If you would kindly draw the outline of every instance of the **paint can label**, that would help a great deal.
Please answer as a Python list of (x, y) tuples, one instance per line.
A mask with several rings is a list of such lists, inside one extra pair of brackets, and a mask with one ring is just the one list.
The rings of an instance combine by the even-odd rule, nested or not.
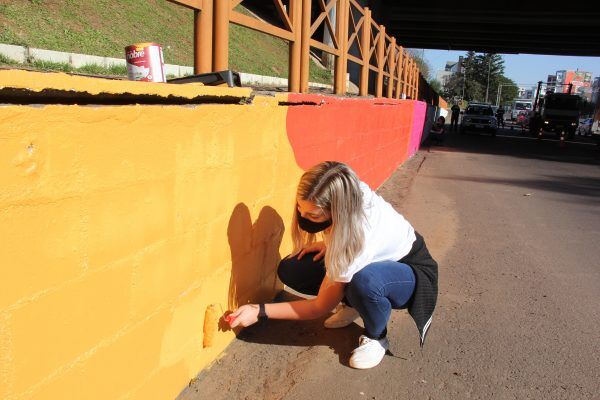
[(157, 82), (166, 82), (163, 55), (161, 46), (155, 43), (139, 43), (128, 46), (125, 48), (128, 77), (129, 80)]

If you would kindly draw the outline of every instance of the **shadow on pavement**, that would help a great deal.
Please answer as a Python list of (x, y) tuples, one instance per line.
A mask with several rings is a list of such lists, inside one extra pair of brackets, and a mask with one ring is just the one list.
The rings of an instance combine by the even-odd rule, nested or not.
[[(323, 324), (324, 318), (311, 321), (292, 321), (274, 320), (260, 321), (254, 325), (237, 332), (237, 339), (232, 342), (225, 351), (210, 367), (203, 370), (178, 396), (177, 400), (222, 399), (282, 399), (296, 385), (304, 381), (308, 372), (319, 375), (342, 365), (347, 367), (351, 351), (355, 348), (362, 329), (356, 323), (341, 329), (324, 329)], [(282, 290), (274, 301), (291, 301), (301, 299)], [(332, 356), (332, 352), (338, 355), (339, 362)]]
[[(345, 328), (339, 329), (326, 329), (323, 325), (325, 317), (316, 320), (307, 321), (269, 320), (260, 322), (243, 330), (238, 334), (237, 339), (245, 342), (265, 345), (290, 346), (306, 348), (318, 346), (323, 346), (332, 349), (338, 355), (340, 364), (348, 366), (349, 357), (352, 350), (356, 347), (358, 338), (364, 330), (355, 323)], [(287, 292), (283, 291), (273, 301), (277, 302), (301, 300), (303, 299)]]
[(435, 179), (446, 179), (454, 181), (461, 181), (479, 183), (487, 183), (510, 186), (516, 186), (529, 189), (556, 192), (576, 196), (585, 197), (585, 203), (600, 203), (600, 177), (591, 177), (546, 175), (544, 179), (506, 179), (482, 177), (471, 177), (455, 175), (450, 175), (446, 176), (436, 176)]
[(492, 137), (490, 134), (469, 132), (465, 134), (451, 131), (448, 126), (444, 146), (435, 146), (425, 145), (424, 149), (439, 151), (491, 154), (522, 158), (531, 158), (549, 161), (588, 164), (600, 165), (600, 147), (592, 138), (576, 136), (573, 140), (568, 140), (564, 147), (560, 147), (559, 141), (555, 135), (545, 132), (541, 141), (525, 134), (521, 135), (519, 130), (511, 130), (507, 128), (499, 130), (496, 137)]

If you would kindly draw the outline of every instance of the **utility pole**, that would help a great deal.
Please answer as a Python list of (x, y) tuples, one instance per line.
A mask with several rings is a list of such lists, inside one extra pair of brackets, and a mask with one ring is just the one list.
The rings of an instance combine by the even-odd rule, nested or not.
[(502, 86), (504, 86), (504, 84), (499, 84), (498, 87), (497, 97), (496, 102), (496, 106), (499, 106), (500, 100), (501, 98)]
[(499, 106), (501, 101), (502, 89), (503, 86), (512, 86), (512, 84), (508, 84), (504, 83), (498, 85), (498, 90), (497, 95), (496, 106)]
[(463, 61), (462, 66), (463, 78), (462, 95), (461, 101), (462, 100), (464, 103), (465, 91), (466, 71), (466, 66), (464, 60)]
[(462, 92), (462, 96), (461, 100), (464, 101), (465, 92), (465, 88), (466, 72), (466, 68), (464, 72), (463, 70), (463, 83)]
[(491, 66), (491, 60), (492, 58), (491, 53), (488, 53), (489, 60), (488, 65), (488, 73), (486, 89), (486, 98), (485, 103), (488, 103), (489, 85), (490, 76)]

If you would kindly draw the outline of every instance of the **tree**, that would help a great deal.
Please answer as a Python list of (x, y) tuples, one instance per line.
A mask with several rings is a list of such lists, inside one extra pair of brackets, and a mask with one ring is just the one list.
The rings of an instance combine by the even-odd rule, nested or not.
[(443, 86), (442, 93), (443, 97), (449, 100), (463, 97), (462, 96), (463, 78), (463, 74), (455, 73), (446, 78)]
[(499, 82), (502, 85), (500, 91), (500, 98), (499, 105), (507, 105), (511, 103), (518, 95), (518, 87), (516, 83), (512, 80), (504, 76), (501, 76)]
[(500, 85), (502, 85), (502, 95), (501, 102), (509, 102), (515, 97), (518, 90), (514, 82), (504, 76), (504, 61), (501, 55), (490, 53), (478, 54), (470, 50), (463, 59), (462, 72), (453, 74), (448, 80), (444, 88), (444, 96), (447, 98), (463, 98), (467, 101), (473, 101), (482, 102), (486, 101), (490, 103), (495, 103)]
[(429, 82), (431, 78), (431, 69), (427, 61), (423, 58), (422, 54), (421, 52), (414, 49), (409, 49), (408, 51), (416, 63), (419, 69), (422, 76)]
[(494, 102), (500, 81), (500, 78), (503, 77), (504, 69), (504, 62), (501, 55), (490, 53), (484, 53), (475, 57), (474, 68), (475, 71), (474, 78), (481, 86), (485, 88), (482, 100), (486, 102)]
[(462, 99), (468, 101), (480, 100), (482, 90), (481, 85), (478, 81), (478, 72), (480, 69), (477, 63), (477, 57), (475, 52), (469, 51), (463, 59), (462, 69), (460, 73), (455, 73), (448, 78), (444, 90), (444, 96), (449, 99)]
[(436, 93), (441, 94), (442, 92), (442, 84), (436, 79), (432, 79), (429, 83), (430, 86)]

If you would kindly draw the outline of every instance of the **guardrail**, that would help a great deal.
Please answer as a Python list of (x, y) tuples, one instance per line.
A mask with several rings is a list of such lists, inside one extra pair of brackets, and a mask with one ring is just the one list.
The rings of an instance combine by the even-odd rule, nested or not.
[[(311, 47), (335, 56), (334, 79), (334, 92), (340, 95), (346, 94), (346, 77), (349, 61), (360, 66), (359, 95), (373, 94), (378, 97), (399, 98), (404, 97), (417, 98), (421, 81), (419, 69), (414, 59), (386, 33), (385, 26), (376, 23), (372, 18), (370, 8), (361, 6), (356, 0), (286, 0), (272, 0), (283, 27), (274, 25), (235, 11), (235, 7), (244, 0), (166, 0), (194, 10), (194, 70), (196, 74), (228, 70), (229, 24), (233, 23), (283, 39), (289, 43), (288, 88), (290, 92), (308, 93), (309, 60)], [(331, 45), (312, 37), (321, 25), (330, 33)], [(334, 7), (336, 15), (334, 23), (329, 15)], [(374, 75), (374, 85), (369, 86), (370, 75)], [(318, 11), (313, 10), (313, 3), (318, 5)]]

